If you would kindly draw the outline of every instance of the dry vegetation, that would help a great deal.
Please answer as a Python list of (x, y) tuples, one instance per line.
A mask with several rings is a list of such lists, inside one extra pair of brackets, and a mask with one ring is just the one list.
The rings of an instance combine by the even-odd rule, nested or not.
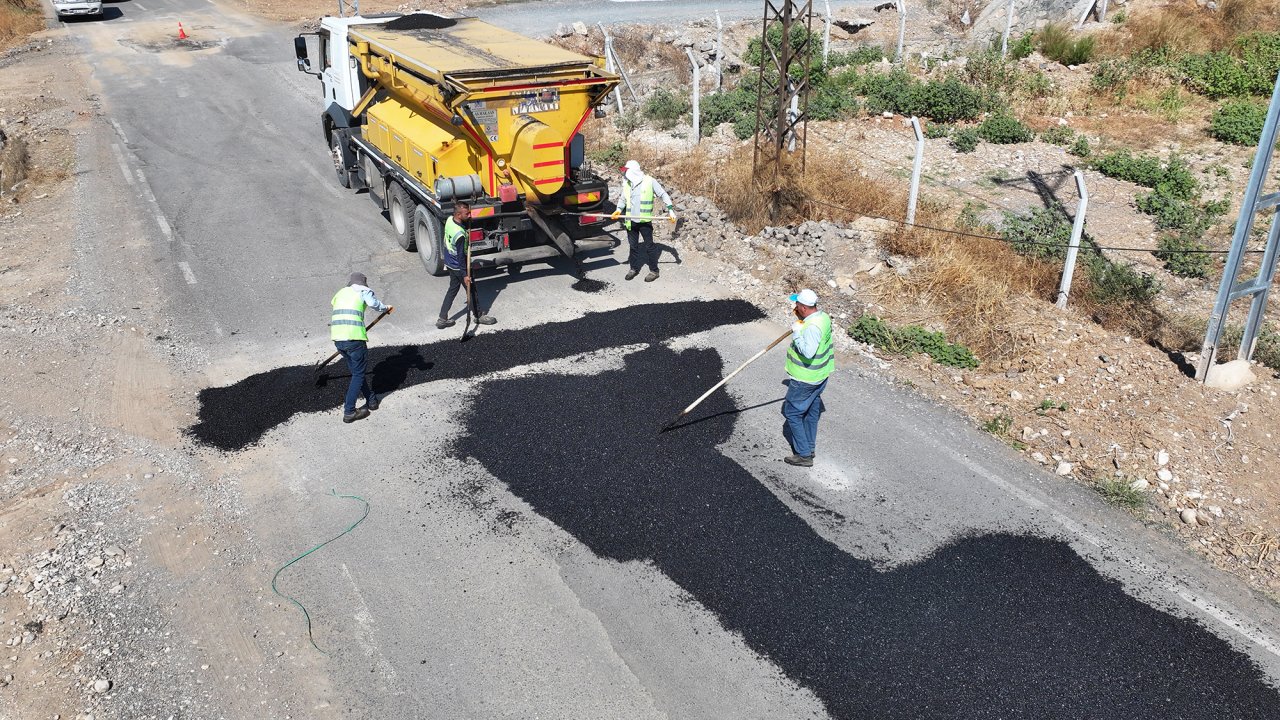
[(6, 137), (4, 133), (0, 130), (0, 195), (4, 195), (9, 190), (27, 178), (28, 166), (30, 161), (28, 147), (24, 138), (18, 137)]
[(1106, 54), (1114, 56), (1128, 55), (1141, 50), (1158, 50), (1165, 47), (1178, 52), (1203, 52), (1227, 49), (1239, 35), (1250, 32), (1280, 30), (1280, 5), (1273, 0), (1219, 0), (1217, 10), (1210, 10), (1191, 0), (1179, 0), (1159, 7), (1136, 12), (1122, 25), (1100, 36), (1100, 47)]
[(21, 41), (28, 35), (44, 28), (44, 21), (40, 0), (0, 0), (0, 48), (8, 47)]

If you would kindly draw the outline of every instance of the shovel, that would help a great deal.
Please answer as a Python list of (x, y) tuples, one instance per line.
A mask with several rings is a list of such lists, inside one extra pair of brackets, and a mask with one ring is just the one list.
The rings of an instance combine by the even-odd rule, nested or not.
[(791, 336), (792, 332), (788, 330), (755, 355), (750, 358), (698, 398), (661, 429), (660, 434), (670, 429), (712, 394), (720, 388), (750, 364), (764, 355), (770, 350)]

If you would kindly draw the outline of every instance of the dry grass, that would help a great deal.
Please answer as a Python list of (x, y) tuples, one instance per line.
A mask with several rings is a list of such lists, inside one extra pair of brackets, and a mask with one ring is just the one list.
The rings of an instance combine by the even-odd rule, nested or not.
[(9, 46), (19, 43), (28, 35), (44, 28), (44, 18), (39, 0), (0, 0), (0, 48)]
[(1121, 27), (1099, 35), (1100, 46), (1106, 55), (1116, 56), (1127, 55), (1141, 50), (1167, 48), (1180, 52), (1203, 52), (1226, 49), (1240, 35), (1248, 32), (1280, 30), (1280, 6), (1273, 0), (1220, 0), (1216, 11), (1200, 6), (1193, 0), (1177, 0), (1152, 9), (1135, 12)]
[[(1056, 287), (1060, 268), (1015, 254), (1004, 242), (927, 229), (902, 227), (879, 241), (889, 252), (916, 258), (919, 264), (907, 275), (887, 274), (873, 290), (893, 320), (943, 326), (950, 337), (966, 345), (985, 361), (1009, 361), (1023, 356), (1033, 337), (1017, 310), (1018, 302), (1028, 296), (1047, 300)], [(693, 153), (645, 151), (636, 159), (688, 191), (708, 196), (741, 228), (754, 233), (766, 226), (813, 220), (853, 221), (865, 216), (901, 219), (906, 203), (906, 184), (875, 180), (862, 174), (837, 152), (812, 142), (804, 174), (794, 160), (778, 170), (778, 193), (770, 193), (773, 175), (771, 166), (757, 177), (752, 172), (752, 147), (744, 146), (719, 162), (696, 149)], [(932, 203), (922, 199), (917, 215), (917, 224), (949, 229), (957, 224), (953, 207)], [(796, 277), (793, 286), (820, 284), (822, 279)]]

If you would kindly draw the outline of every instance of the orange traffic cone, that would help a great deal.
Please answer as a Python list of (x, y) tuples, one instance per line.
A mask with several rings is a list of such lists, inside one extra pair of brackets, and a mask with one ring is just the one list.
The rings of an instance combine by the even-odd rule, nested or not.
[(179, 31), (177, 39), (182, 40), (187, 39), (188, 37), (184, 30), (181, 22), (179, 22)]

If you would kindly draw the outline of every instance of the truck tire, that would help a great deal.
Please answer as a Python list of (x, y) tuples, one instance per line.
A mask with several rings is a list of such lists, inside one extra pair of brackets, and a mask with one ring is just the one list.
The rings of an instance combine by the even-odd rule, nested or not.
[(388, 209), (388, 214), (398, 243), (405, 251), (412, 251), (415, 247), (415, 228), (414, 215), (417, 205), (410, 194), (397, 182), (393, 182), (390, 186)]
[(331, 156), (339, 182), (342, 187), (350, 189), (352, 185), (350, 169), (354, 163), (354, 154), (347, 140), (346, 132), (335, 129), (330, 136), (330, 146)]
[(386, 183), (375, 161), (366, 154), (363, 159), (365, 182), (369, 192), (369, 196), (380, 210), (386, 207)]
[(443, 230), (441, 222), (426, 207), (419, 205), (416, 210), (414, 217), (414, 228), (419, 256), (426, 270), (433, 276), (441, 276), (445, 274), (445, 270), (443, 262)]

